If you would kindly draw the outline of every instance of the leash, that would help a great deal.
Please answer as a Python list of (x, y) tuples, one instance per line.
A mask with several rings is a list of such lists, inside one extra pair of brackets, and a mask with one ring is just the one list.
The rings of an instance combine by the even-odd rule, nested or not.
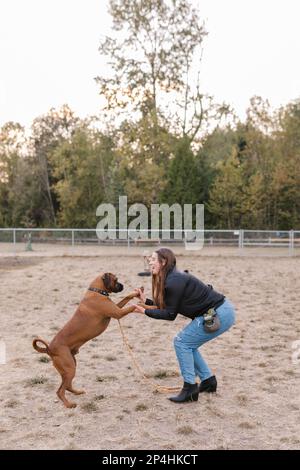
[[(132, 351), (132, 349), (128, 342), (121, 324), (120, 320), (118, 320), (119, 325), (124, 344), (128, 352), (132, 359), (134, 367), (135, 367), (138, 372), (141, 376), (143, 380), (151, 384), (157, 391), (161, 393), (172, 392), (176, 392), (180, 390), (180, 388), (178, 387), (166, 387), (151, 381), (146, 375), (137, 361)], [(101, 294), (108, 297), (109, 295), (107, 291), (93, 287), (89, 287), (88, 290)]]
[(123, 341), (124, 344), (128, 352), (131, 357), (133, 364), (135, 368), (144, 381), (152, 385), (159, 393), (176, 392), (180, 391), (180, 387), (169, 387), (163, 386), (152, 381), (148, 378), (136, 359), (132, 351), (132, 349), (126, 337), (122, 326), (120, 320), (118, 320), (119, 325)]

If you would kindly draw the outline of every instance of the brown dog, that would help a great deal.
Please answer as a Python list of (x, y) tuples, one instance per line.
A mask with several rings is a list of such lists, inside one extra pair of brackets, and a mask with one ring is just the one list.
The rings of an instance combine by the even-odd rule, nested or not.
[[(135, 307), (133, 306), (122, 308), (127, 302), (137, 296), (136, 290), (127, 296), (117, 304), (113, 303), (108, 295), (111, 292), (117, 293), (123, 291), (123, 285), (119, 283), (117, 278), (114, 274), (106, 273), (99, 276), (92, 282), (83, 299), (80, 303), (73, 316), (57, 334), (53, 339), (49, 345), (44, 340), (37, 338), (33, 340), (33, 346), (36, 351), (48, 354), (51, 358), (55, 367), (61, 375), (62, 382), (57, 392), (58, 397), (62, 400), (65, 406), (72, 409), (76, 404), (68, 401), (65, 396), (65, 390), (78, 395), (86, 392), (79, 390), (75, 390), (72, 386), (72, 381), (76, 372), (76, 361), (75, 356), (83, 344), (102, 333), (107, 327), (111, 318), (119, 319), (133, 311)], [(46, 348), (38, 347), (38, 342), (43, 343)]]

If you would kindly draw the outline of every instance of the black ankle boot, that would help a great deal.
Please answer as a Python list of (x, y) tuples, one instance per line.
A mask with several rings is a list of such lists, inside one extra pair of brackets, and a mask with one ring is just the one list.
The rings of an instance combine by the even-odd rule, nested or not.
[(215, 376), (211, 376), (211, 377), (207, 379), (202, 381), (199, 386), (199, 393), (205, 392), (209, 393), (213, 393), (216, 392), (217, 388), (217, 381)]
[(190, 401), (197, 401), (199, 392), (198, 389), (198, 385), (196, 384), (192, 384), (185, 382), (184, 381), (184, 385), (181, 391), (178, 396), (169, 397), (170, 400), (178, 403)]

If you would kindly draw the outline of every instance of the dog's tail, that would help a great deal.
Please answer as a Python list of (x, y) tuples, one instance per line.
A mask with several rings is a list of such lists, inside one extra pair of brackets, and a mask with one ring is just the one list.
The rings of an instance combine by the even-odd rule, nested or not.
[[(34, 349), (40, 353), (45, 353), (49, 355), (50, 355), (49, 347), (48, 343), (43, 340), (44, 339), (39, 338), (35, 338), (32, 343)], [(38, 342), (42, 343), (47, 347), (43, 348), (38, 346), (37, 344)]]

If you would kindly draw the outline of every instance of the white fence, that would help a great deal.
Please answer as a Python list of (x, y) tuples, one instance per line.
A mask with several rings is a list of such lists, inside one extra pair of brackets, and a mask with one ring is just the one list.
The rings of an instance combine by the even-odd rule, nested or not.
[(102, 240), (98, 237), (95, 229), (56, 229), (48, 228), (44, 229), (36, 228), (0, 228), (0, 252), (35, 251), (46, 251), (51, 247), (69, 247), (73, 248), (80, 247), (122, 246), (128, 248), (161, 245), (182, 247), (188, 250), (201, 248), (198, 238), (203, 240), (203, 247), (207, 253), (212, 248), (226, 248), (243, 253), (251, 252), (255, 248), (257, 253), (267, 250), (271, 254), (295, 255), (300, 248), (300, 231), (284, 231), (228, 230), (206, 230), (197, 232), (197, 237), (191, 238), (191, 231), (171, 230), (158, 230), (154, 237), (150, 231), (142, 231), (138, 239), (131, 230), (117, 230), (110, 231), (110, 237)]

